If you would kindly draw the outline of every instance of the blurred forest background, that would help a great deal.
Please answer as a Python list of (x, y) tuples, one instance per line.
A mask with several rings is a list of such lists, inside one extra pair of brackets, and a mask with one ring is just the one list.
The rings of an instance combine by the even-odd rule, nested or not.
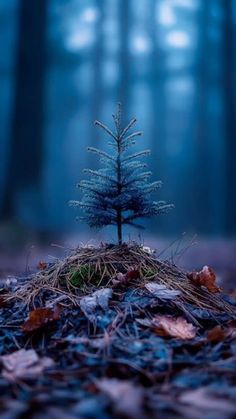
[[(0, 2), (1, 35), (0, 40), (0, 81), (1, 87), (0, 112), (0, 249), (16, 247), (22, 243), (53, 240), (75, 234), (78, 239), (95, 237), (84, 225), (75, 223), (76, 212), (67, 205), (69, 199), (78, 199), (78, 192), (75, 188), (76, 182), (83, 177), (82, 169), (97, 166), (97, 161), (85, 151), (88, 145), (107, 149), (106, 140), (94, 126), (93, 121), (98, 118), (109, 125), (118, 99), (122, 102), (126, 118), (138, 117), (138, 129), (144, 130), (144, 137), (138, 140), (138, 148), (152, 148), (152, 157), (148, 160), (155, 179), (162, 179), (164, 184), (159, 197), (175, 204), (176, 208), (171, 213), (148, 222), (146, 236), (152, 235), (177, 237), (184, 232), (220, 239), (236, 235), (236, 142), (235, 138), (236, 50), (236, 0), (9, 0)], [(132, 232), (132, 237), (137, 237), (138, 232)], [(100, 232), (98, 238), (105, 236)], [(112, 238), (112, 231), (107, 237)]]

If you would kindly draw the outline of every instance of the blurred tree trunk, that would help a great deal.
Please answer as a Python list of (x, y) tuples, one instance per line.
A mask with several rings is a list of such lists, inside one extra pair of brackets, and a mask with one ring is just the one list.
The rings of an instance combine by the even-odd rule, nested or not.
[(207, 98), (209, 81), (208, 74), (209, 60), (212, 60), (211, 55), (209, 58), (209, 40), (208, 36), (209, 14), (209, 2), (207, 1), (201, 3), (201, 7), (199, 10), (197, 25), (199, 30), (198, 35), (198, 47), (196, 51), (196, 109), (195, 122), (196, 126), (195, 135), (195, 160), (193, 178), (193, 195), (195, 211), (193, 211), (193, 217), (195, 221), (195, 227), (197, 233), (201, 232), (205, 233), (209, 232), (210, 228), (210, 174), (211, 166), (210, 168), (211, 159), (209, 155), (208, 120)]
[(47, 8), (47, 0), (20, 0), (19, 5), (18, 38), (18, 42), (15, 75), (15, 93), (13, 105), (12, 125), (9, 149), (7, 174), (5, 188), (5, 192), (3, 198), (3, 205), (1, 210), (4, 217), (13, 217), (15, 214), (15, 200), (22, 192), (32, 188), (36, 188), (40, 185), (40, 181), (42, 164), (42, 148), (44, 113), (44, 81), (46, 65), (46, 30)]
[(226, 232), (230, 235), (236, 234), (236, 196), (235, 192), (236, 176), (236, 165), (235, 161), (236, 153), (236, 128), (235, 124), (236, 112), (236, 89), (235, 82), (236, 84), (235, 71), (235, 43), (236, 29), (234, 19), (233, 0), (223, 0), (223, 4), (225, 15), (223, 16), (224, 20), (223, 35), (224, 33), (223, 49), (224, 59), (223, 57), (224, 67), (223, 83), (224, 81), (225, 117), (226, 141), (226, 168), (227, 172), (226, 179)]
[[(167, 71), (166, 64), (166, 53), (163, 48), (160, 34), (161, 28), (156, 19), (156, 7), (158, 2), (156, 0), (152, 0), (150, 9), (149, 22), (149, 28), (150, 38), (153, 42), (152, 51), (150, 55), (149, 72), (150, 70), (150, 83), (149, 87), (151, 92), (151, 148), (152, 158), (150, 162), (150, 167), (154, 177), (160, 179), (165, 183), (165, 173), (166, 161), (165, 144), (167, 139), (166, 122), (167, 109), (166, 92), (166, 80), (165, 75)], [(163, 231), (165, 222), (164, 217), (156, 217), (153, 227), (157, 227), (159, 233)]]
[(130, 86), (131, 80), (129, 60), (131, 59), (129, 51), (129, 30), (131, 26), (131, 12), (130, 10), (131, 6), (131, 2), (126, 0), (120, 0), (119, 13), (120, 35), (120, 47), (119, 66), (120, 70), (118, 92), (118, 100), (121, 102), (124, 115), (126, 119), (130, 116), (128, 112), (130, 103)]
[[(99, 132), (95, 131), (93, 123), (95, 120), (100, 118), (102, 107), (104, 95), (104, 89), (102, 65), (104, 61), (104, 39), (103, 35), (104, 31), (104, 27), (105, 9), (104, 0), (96, 0), (95, 3), (96, 9), (100, 12), (96, 22), (94, 30), (95, 34), (95, 40), (93, 49), (92, 60), (92, 66), (93, 78), (91, 88), (91, 122), (90, 139), (89, 145), (97, 148), (98, 144)], [(93, 155), (90, 159), (91, 153), (88, 153), (89, 167), (93, 162)]]

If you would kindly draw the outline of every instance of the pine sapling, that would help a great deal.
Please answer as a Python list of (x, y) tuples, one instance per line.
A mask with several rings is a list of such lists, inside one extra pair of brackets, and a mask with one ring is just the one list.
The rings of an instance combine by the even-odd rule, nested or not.
[(98, 156), (102, 163), (103, 168), (96, 170), (86, 169), (84, 172), (89, 175), (89, 179), (80, 181), (77, 186), (83, 191), (83, 197), (81, 201), (70, 201), (71, 205), (80, 207), (84, 211), (84, 216), (79, 218), (86, 222), (92, 228), (100, 228), (111, 225), (116, 226), (117, 232), (118, 244), (122, 245), (122, 226), (127, 225), (143, 228), (137, 221), (139, 219), (148, 218), (166, 212), (174, 206), (163, 201), (152, 201), (151, 194), (158, 190), (162, 185), (161, 181), (150, 182), (151, 172), (146, 170), (147, 165), (138, 160), (149, 155), (151, 151), (147, 150), (139, 152), (129, 153), (129, 149), (135, 144), (135, 139), (143, 133), (139, 131), (134, 132), (130, 132), (136, 122), (136, 119), (131, 119), (127, 126), (123, 127), (121, 117), (121, 107), (118, 103), (116, 114), (112, 116), (114, 120), (114, 131), (110, 130), (107, 126), (96, 120), (95, 124), (107, 133), (110, 138), (109, 146), (113, 149), (113, 153), (109, 154), (97, 148), (88, 147), (88, 151), (94, 153)]

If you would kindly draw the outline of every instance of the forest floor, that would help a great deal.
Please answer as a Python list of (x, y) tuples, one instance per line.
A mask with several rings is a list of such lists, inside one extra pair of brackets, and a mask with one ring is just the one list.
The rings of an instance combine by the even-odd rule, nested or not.
[[(50, 418), (61, 419), (90, 418), (173, 418), (212, 419), (235, 418), (236, 406), (236, 306), (235, 293), (232, 289), (227, 295), (220, 290), (213, 270), (207, 267), (199, 272), (188, 273), (174, 264), (173, 260), (159, 259), (150, 249), (124, 248), (119, 259), (115, 250), (106, 246), (99, 251), (99, 262), (90, 266), (91, 258), (80, 249), (68, 254), (66, 258), (38, 259), (38, 271), (20, 277), (8, 279), (7, 284), (3, 278), (0, 299), (0, 419)], [(224, 250), (227, 260), (231, 259), (231, 250)], [(233, 287), (233, 281), (226, 279), (228, 289)], [(95, 275), (91, 268), (95, 264), (98, 270)], [(182, 254), (175, 251), (176, 259)], [(130, 251), (135, 259), (128, 258)], [(43, 251), (36, 256), (46, 256)], [(93, 247), (88, 252), (93, 256)], [(219, 250), (218, 263), (222, 254)], [(222, 268), (222, 275), (228, 262)]]

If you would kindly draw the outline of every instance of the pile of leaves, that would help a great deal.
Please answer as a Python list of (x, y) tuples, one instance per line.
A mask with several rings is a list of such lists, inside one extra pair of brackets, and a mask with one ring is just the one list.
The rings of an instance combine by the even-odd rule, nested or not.
[(14, 284), (11, 291), (2, 290), (0, 301), (0, 384), (1, 388), (0, 415), (3, 419), (28, 418), (38, 419), (47, 417), (72, 419), (79, 418), (156, 418), (160, 417), (183, 418), (234, 418), (236, 388), (235, 384), (236, 350), (236, 300), (223, 294), (217, 285), (214, 271), (206, 266), (199, 272), (186, 273), (166, 261), (159, 261), (150, 250), (135, 245), (122, 247), (108, 246), (97, 248), (78, 249), (63, 260), (51, 264), (40, 262), (38, 272), (29, 278)]

